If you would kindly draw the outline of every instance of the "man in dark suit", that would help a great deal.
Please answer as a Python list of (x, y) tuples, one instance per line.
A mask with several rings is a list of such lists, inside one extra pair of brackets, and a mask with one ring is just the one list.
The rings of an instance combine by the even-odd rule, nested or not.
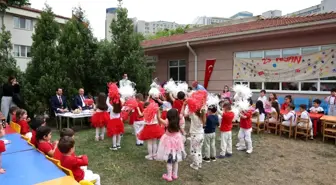
[(51, 101), (51, 105), (54, 112), (59, 113), (63, 113), (69, 111), (67, 110), (66, 97), (62, 95), (63, 93), (63, 92), (62, 88), (57, 88), (56, 93), (56, 95), (54, 96), (52, 96)]
[(84, 110), (88, 109), (92, 109), (94, 107), (90, 106), (87, 106), (84, 101), (86, 98), (87, 100), (87, 96), (84, 95), (84, 90), (85, 89), (81, 88), (80, 87), (78, 95), (75, 96), (74, 103), (75, 108), (78, 109)]

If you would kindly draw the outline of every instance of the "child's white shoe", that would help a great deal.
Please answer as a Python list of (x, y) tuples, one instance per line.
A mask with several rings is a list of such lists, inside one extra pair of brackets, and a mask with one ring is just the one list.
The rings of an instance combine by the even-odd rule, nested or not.
[(246, 147), (242, 146), (240, 146), (236, 148), (238, 149), (236, 150), (241, 151), (246, 150)]
[(195, 170), (198, 170), (198, 167), (197, 167), (192, 164), (190, 164), (190, 167)]
[(153, 160), (153, 156), (151, 155), (147, 155), (146, 154), (145, 159), (149, 160)]
[(249, 148), (251, 149), (246, 150), (246, 153), (251, 154), (253, 152), (253, 148)]

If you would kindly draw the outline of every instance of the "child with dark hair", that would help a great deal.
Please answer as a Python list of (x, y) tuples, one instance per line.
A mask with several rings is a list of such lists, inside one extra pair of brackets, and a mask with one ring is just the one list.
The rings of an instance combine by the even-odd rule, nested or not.
[(143, 128), (145, 123), (144, 122), (143, 116), (144, 104), (143, 99), (144, 101), (143, 95), (140, 93), (139, 93), (135, 95), (138, 106), (133, 110), (132, 114), (134, 117), (134, 122), (133, 126), (135, 134), (136, 140), (136, 146), (143, 146), (144, 141), (140, 140), (137, 135), (141, 132)]
[[(309, 122), (310, 135), (310, 139), (313, 140), (313, 135), (312, 122), (310, 118), (309, 114), (306, 109), (307, 109), (307, 106), (304, 104), (302, 104), (298, 107), (300, 107), (300, 111), (301, 113), (300, 117), (301, 119), (305, 119), (309, 121), (308, 124)], [(299, 121), (298, 126), (302, 127), (305, 126), (305, 123), (300, 122)]]
[(212, 105), (208, 107), (208, 114), (205, 125), (204, 129), (205, 151), (203, 161), (208, 162), (212, 161), (216, 161), (216, 148), (215, 144), (216, 140), (216, 127), (220, 126), (219, 125), (219, 120), (217, 115), (216, 114), (217, 110), (217, 106), (213, 105)]
[(328, 115), (335, 116), (336, 116), (336, 90), (334, 87), (332, 90), (331, 88), (330, 94), (331, 92), (330, 96), (326, 97), (325, 100), (328, 104), (329, 106)]
[(31, 124), (30, 126), (32, 134), (32, 137), (30, 141), (35, 147), (36, 145), (36, 132), (38, 128), (42, 126), (46, 126), (46, 120), (44, 116), (43, 115), (39, 115), (37, 116), (33, 119)]
[(16, 112), (20, 109), (18, 107), (14, 106), (9, 109), (9, 113), (11, 114), (12, 120), (14, 123), (17, 123), (16, 116)]
[(313, 101), (313, 105), (309, 110), (309, 112), (314, 113), (324, 114), (324, 110), (321, 106), (320, 108), (321, 100), (317, 99), (316, 99), (314, 100)]
[(282, 110), (287, 110), (287, 108), (291, 103), (292, 105), (292, 96), (290, 95), (286, 95), (285, 98), (285, 102), (282, 104), (281, 109)]
[(44, 154), (49, 156), (52, 157), (54, 156), (54, 153), (57, 147), (58, 141), (54, 141), (53, 145), (51, 142), (52, 132), (50, 128), (46, 126), (42, 126), (38, 128), (36, 134), (37, 148), (44, 153)]
[(257, 101), (262, 101), (263, 105), (264, 103), (264, 108), (267, 102), (266, 91), (267, 90), (261, 90), (260, 92), (260, 96), (259, 96)]
[[(182, 115), (183, 115), (183, 112), (181, 111), (186, 97), (185, 93), (182, 91), (181, 91), (177, 93), (177, 99), (175, 99), (172, 95), (171, 93), (170, 96), (173, 101), (173, 103), (172, 107), (178, 110), (179, 114)], [(185, 129), (185, 121), (184, 116), (179, 116), (183, 119), (180, 119), (180, 128), (182, 133), (184, 137), (184, 139), (186, 134)]]
[[(167, 173), (162, 176), (163, 179), (169, 182), (170, 181), (178, 179), (178, 162), (180, 162), (187, 156), (184, 156), (185, 152), (183, 141), (183, 137), (180, 132), (179, 117), (180, 117), (178, 111), (175, 109), (170, 109), (167, 113), (167, 119), (163, 119), (159, 116), (158, 117), (159, 122), (167, 126), (166, 133), (161, 137), (157, 153), (157, 160), (163, 161), (167, 162)], [(159, 114), (160, 116), (160, 111), (158, 111), (158, 116)]]
[(97, 109), (95, 113), (92, 116), (91, 120), (92, 126), (96, 128), (95, 140), (97, 141), (102, 140), (104, 139), (105, 133), (105, 128), (110, 119), (110, 116), (108, 112), (108, 106), (106, 102), (107, 100), (105, 93), (101, 93), (98, 95), (97, 102)]
[(289, 126), (296, 126), (296, 117), (295, 108), (294, 104), (292, 104), (290, 103), (287, 107), (287, 109), (288, 113), (284, 115), (283, 116), (284, 122), (283, 120), (282, 125)]
[(114, 102), (112, 102), (112, 106), (110, 112), (110, 119), (107, 125), (107, 135), (108, 137), (112, 137), (112, 147), (109, 149), (113, 150), (117, 150), (121, 148), (121, 136), (124, 132), (124, 125), (122, 121), (121, 114), (122, 104), (120, 100), (121, 99), (119, 99)]
[(221, 151), (219, 156), (217, 157), (220, 158), (231, 157), (232, 155), (232, 122), (234, 118), (235, 115), (234, 114), (231, 110), (231, 104), (227, 102), (225, 104), (224, 102), (223, 109), (222, 118), (220, 127), (221, 139)]
[(30, 140), (32, 136), (32, 132), (31, 134), (28, 122), (30, 121), (30, 118), (28, 118), (27, 111), (23, 109), (19, 109), (16, 113), (16, 119), (17, 123), (21, 126), (21, 129), (20, 134), (26, 136), (24, 137), (28, 137)]
[(256, 107), (253, 113), (253, 114), (257, 114), (260, 116), (257, 118), (252, 118), (252, 122), (255, 123), (257, 123), (259, 119), (259, 122), (263, 122), (265, 121), (265, 117), (266, 115), (263, 102), (260, 100), (259, 99), (256, 103)]
[(74, 177), (77, 182), (79, 182), (82, 180), (92, 181), (96, 180), (95, 185), (100, 185), (100, 176), (97, 174), (95, 174), (91, 171), (86, 169), (80, 168), (88, 165), (88, 158), (86, 155), (78, 156), (74, 155), (75, 151), (75, 142), (73, 138), (68, 136), (64, 136), (66, 137), (61, 138), (59, 143), (58, 146), (59, 151), (63, 154), (60, 161), (62, 166), (72, 171)]
[[(61, 130), (60, 133), (60, 140), (64, 137), (70, 137), (74, 138), (74, 136), (75, 132), (71, 129), (69, 128), (65, 128)], [(62, 154), (57, 147), (56, 150), (55, 150), (53, 158), (58, 159), (56, 160), (61, 160)], [(73, 155), (75, 155), (74, 153)]]

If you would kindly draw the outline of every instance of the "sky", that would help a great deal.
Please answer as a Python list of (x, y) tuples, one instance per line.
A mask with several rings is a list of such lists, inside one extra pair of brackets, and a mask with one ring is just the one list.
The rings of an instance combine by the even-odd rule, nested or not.
[[(182, 24), (191, 24), (193, 20), (199, 16), (230, 17), (235, 14), (242, 11), (249, 11), (255, 15), (259, 15), (269, 10), (281, 10), (283, 15), (320, 4), (322, 0), (123, 0), (123, 7), (128, 8), (129, 17), (132, 18), (136, 17), (138, 20), (153, 21), (158, 21), (160, 20), (174, 22)], [(45, 3), (49, 4), (52, 7), (55, 14), (67, 17), (71, 17), (72, 8), (74, 7), (81, 6), (85, 11), (87, 17), (93, 30), (94, 35), (99, 39), (104, 39), (105, 35), (105, 26), (106, 8), (117, 7), (119, 1), (115, 0), (30, 0), (31, 6), (32, 8), (43, 9)]]

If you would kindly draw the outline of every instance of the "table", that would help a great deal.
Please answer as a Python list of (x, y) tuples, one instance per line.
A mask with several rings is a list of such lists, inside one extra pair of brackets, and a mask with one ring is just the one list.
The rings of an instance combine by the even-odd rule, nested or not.
[(43, 182), (66, 176), (66, 174), (50, 161), (46, 159), (47, 158), (36, 150), (28, 150), (30, 151), (19, 152), (8, 155), (2, 155), (3, 168), (6, 169), (6, 173), (1, 175), (0, 176), (0, 185), (32, 185)]
[(36, 184), (34, 185), (80, 185), (73, 177), (67, 176), (66, 177), (62, 177), (52, 180)]
[[(67, 128), (69, 128), (70, 122), (70, 118), (75, 119), (83, 118), (87, 118), (92, 117), (93, 113), (94, 112), (88, 111), (84, 111), (78, 114), (75, 114), (70, 112), (64, 113), (60, 113), (56, 114), (56, 116), (62, 118), (62, 117), (67, 118)], [(61, 120), (63, 119), (60, 119), (60, 126), (59, 128), (61, 131), (62, 127), (62, 122)]]
[(320, 118), (322, 120), (323, 124), (323, 141), (324, 143), (324, 139), (325, 137), (334, 138), (335, 140), (335, 145), (336, 143), (336, 116), (331, 116), (325, 115)]
[(10, 140), (12, 142), (6, 145), (6, 151), (2, 153), (2, 155), (6, 155), (15, 153), (29, 150), (33, 150), (34, 148), (27, 143), (28, 142), (23, 139), (22, 139), (20, 134), (14, 133), (16, 134), (11, 134), (5, 135), (2, 139)]

